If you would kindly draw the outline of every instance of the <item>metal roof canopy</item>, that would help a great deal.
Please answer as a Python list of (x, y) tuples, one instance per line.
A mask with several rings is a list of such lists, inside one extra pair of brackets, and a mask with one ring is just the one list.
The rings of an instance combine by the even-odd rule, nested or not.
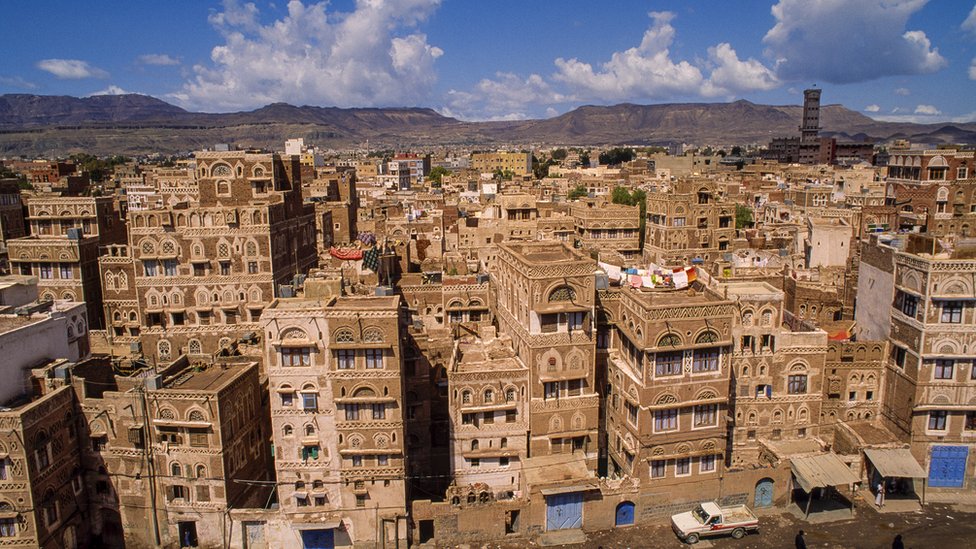
[(865, 449), (864, 451), (867, 457), (883, 477), (916, 478), (926, 478), (926, 473), (908, 449), (900, 448), (890, 449)]
[(848, 466), (832, 453), (825, 453), (816, 455), (791, 458), (791, 467), (795, 477), (800, 486), (805, 492), (809, 493), (815, 488), (822, 488), (832, 486), (850, 485), (861, 480), (852, 472)]

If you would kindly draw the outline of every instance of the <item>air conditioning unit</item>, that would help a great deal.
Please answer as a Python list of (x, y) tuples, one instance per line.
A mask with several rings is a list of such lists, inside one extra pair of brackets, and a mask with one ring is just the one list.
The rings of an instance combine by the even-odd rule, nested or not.
[(160, 390), (163, 386), (163, 377), (157, 374), (146, 378), (145, 385), (146, 389), (151, 390)]
[(70, 240), (79, 240), (83, 237), (83, 233), (82, 229), (78, 228), (71, 228), (67, 230), (67, 238)]

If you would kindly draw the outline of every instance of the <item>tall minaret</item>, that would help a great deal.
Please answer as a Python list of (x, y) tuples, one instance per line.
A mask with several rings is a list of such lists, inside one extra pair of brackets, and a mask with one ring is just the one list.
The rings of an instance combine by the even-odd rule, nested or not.
[(820, 118), (820, 99), (822, 90), (818, 89), (806, 89), (804, 93), (803, 115), (802, 124), (799, 129), (801, 133), (801, 143), (812, 143), (818, 141), (820, 128), (819, 124)]

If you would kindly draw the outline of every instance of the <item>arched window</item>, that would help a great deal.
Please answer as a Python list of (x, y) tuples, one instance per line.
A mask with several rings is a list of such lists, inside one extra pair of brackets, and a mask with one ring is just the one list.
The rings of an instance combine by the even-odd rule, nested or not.
[(669, 333), (661, 337), (658, 343), (657, 347), (676, 347), (682, 345), (680, 337), (677, 334)]
[(157, 349), (159, 358), (163, 360), (167, 360), (171, 358), (171, 345), (169, 341), (162, 340), (157, 343)]
[(472, 393), (466, 390), (462, 392), (462, 403), (467, 404), (471, 402)]
[(516, 399), (516, 391), (514, 388), (510, 388), (505, 391), (506, 402), (514, 402)]
[(572, 302), (576, 300), (576, 294), (574, 289), (567, 285), (563, 285), (556, 288), (548, 295), (548, 302), (563, 302), (567, 301)]
[(188, 342), (188, 354), (202, 354), (202, 345), (199, 339), (190, 339)]
[(718, 341), (718, 337), (716, 333), (710, 330), (704, 332), (698, 336), (695, 342), (699, 344), (708, 343), (713, 343)]
[(285, 424), (282, 428), (282, 434), (287, 437), (293, 435), (293, 428), (290, 424)]
[(245, 246), (245, 255), (250, 256), (257, 256), (258, 254), (257, 249), (257, 245), (253, 242), (247, 242)]
[(206, 476), (206, 470), (205, 466), (201, 464), (202, 465), (197, 465), (196, 470), (196, 477), (200, 479), (205, 478)]
[(315, 427), (312, 425), (306, 425), (305, 428), (305, 436), (314, 436), (315, 434)]
[(171, 475), (174, 477), (178, 477), (182, 476), (182, 468), (180, 464), (176, 462), (174, 462), (171, 466)]
[(493, 390), (489, 388), (484, 391), (484, 397), (483, 395), (484, 403), (492, 403), (494, 399), (494, 394)]
[(476, 439), (471, 441), (471, 450), (474, 451), (479, 449), (479, 440)]

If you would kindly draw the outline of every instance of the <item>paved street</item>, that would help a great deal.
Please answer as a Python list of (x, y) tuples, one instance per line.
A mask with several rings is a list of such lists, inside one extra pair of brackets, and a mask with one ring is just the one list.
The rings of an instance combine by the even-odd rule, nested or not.
[[(837, 548), (889, 548), (895, 535), (901, 533), (907, 548), (941, 547), (945, 548), (972, 547), (976, 538), (976, 507), (956, 508), (943, 504), (927, 505), (923, 511), (897, 514), (879, 514), (870, 506), (860, 503), (858, 507), (856, 519), (822, 524), (808, 524), (788, 513), (762, 516), (760, 533), (738, 540), (719, 538), (700, 542), (695, 548), (757, 549), (793, 547), (793, 539), (799, 529), (805, 530), (808, 547)], [(573, 547), (633, 548), (654, 547), (668, 548), (689, 547), (677, 540), (668, 526), (659, 526), (607, 532), (592, 536), (587, 543)]]
[[(858, 499), (855, 519), (818, 524), (807, 523), (788, 512), (760, 515), (760, 532), (739, 540), (720, 538), (705, 540), (695, 545), (695, 549), (755, 549), (792, 548), (794, 536), (801, 527), (806, 533), (808, 548), (838, 549), (842, 548), (889, 549), (895, 534), (902, 534), (906, 548), (933, 548), (952, 549), (974, 546), (976, 538), (976, 506), (968, 505), (963, 506), (934, 503), (927, 505), (922, 511), (879, 514), (872, 505)], [(692, 547), (677, 540), (668, 525), (660, 524), (606, 531), (589, 535), (587, 543), (561, 546), (567, 549), (621, 549), (656, 548), (675, 549)], [(508, 543), (487, 543), (481, 546), (472, 544), (470, 548), (512, 549), (529, 546), (525, 543)]]

